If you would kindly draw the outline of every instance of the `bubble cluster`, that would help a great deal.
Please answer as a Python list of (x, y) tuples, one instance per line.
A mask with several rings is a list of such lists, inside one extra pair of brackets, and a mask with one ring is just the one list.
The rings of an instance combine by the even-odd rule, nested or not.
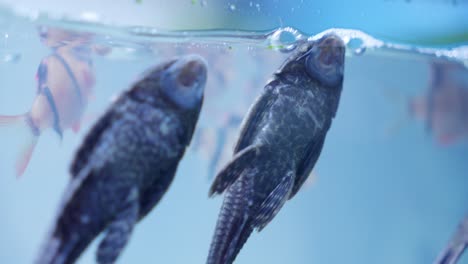
[(270, 38), (270, 42), (268, 47), (269, 49), (278, 50), (283, 52), (287, 52), (291, 51), (296, 48), (297, 44), (298, 41), (303, 39), (304, 38), (302, 34), (294, 28), (287, 27), (285, 28), (281, 28), (277, 30), (272, 34)]

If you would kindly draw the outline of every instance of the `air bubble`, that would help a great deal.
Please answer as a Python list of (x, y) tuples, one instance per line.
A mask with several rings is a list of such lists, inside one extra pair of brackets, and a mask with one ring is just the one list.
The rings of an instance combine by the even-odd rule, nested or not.
[(273, 33), (270, 39), (270, 45), (267, 47), (270, 49), (279, 50), (283, 52), (288, 52), (292, 50), (296, 47), (297, 43), (297, 41), (301, 40), (303, 37), (297, 30), (289, 27), (285, 28), (283, 28), (278, 30)]
[(364, 41), (360, 38), (352, 38), (348, 40), (346, 44), (348, 49), (349, 49), (354, 53), (352, 54), (358, 55), (358, 56), (363, 54), (365, 52), (366, 48), (364, 44)]
[(355, 55), (359, 56), (365, 53), (366, 49), (365, 47), (360, 47), (362, 48), (355, 49), (354, 52)]
[(19, 62), (21, 58), (21, 54), (17, 53), (6, 53), (4, 54), (0, 54), (0, 62), (7, 63), (15, 63)]
[(229, 8), (230, 8), (231, 11), (235, 11), (236, 10), (236, 6), (234, 4), (230, 4)]

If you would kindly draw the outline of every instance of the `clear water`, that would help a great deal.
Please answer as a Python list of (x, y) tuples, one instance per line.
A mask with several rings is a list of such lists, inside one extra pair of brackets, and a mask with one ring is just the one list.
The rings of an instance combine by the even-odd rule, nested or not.
[[(274, 220), (260, 233), (253, 234), (237, 258), (237, 263), (431, 263), (445, 245), (468, 209), (468, 139), (468, 70), (463, 66), (468, 60), (467, 47), (462, 45), (441, 49), (424, 48), (383, 42), (359, 31), (334, 29), (348, 44), (343, 92), (339, 109), (313, 174), (300, 193), (285, 206)], [(74, 45), (81, 40), (86, 59), (92, 60), (92, 66), (85, 67), (78, 62), (70, 65), (95, 76), (95, 83), (78, 132), (66, 128), (61, 140), (52, 129), (45, 130), (40, 137), (24, 174), (18, 179), (15, 174), (15, 162), (29, 136), (29, 130), (21, 123), (0, 126), (0, 212), (0, 263), (32, 263), (54, 219), (59, 202), (69, 178), (68, 168), (75, 151), (89, 128), (116, 95), (128, 87), (149, 66), (180, 54), (197, 53), (205, 57), (209, 65), (209, 74), (203, 109), (192, 144), (181, 163), (173, 185), (158, 206), (136, 228), (130, 242), (119, 259), (118, 263), (205, 263), (222, 198), (208, 199), (207, 194), (213, 174), (228, 160), (239, 129), (239, 122), (268, 79), (298, 42), (322, 35), (308, 36), (292, 28), (282, 28), (267, 32), (220, 31), (161, 31), (148, 28), (119, 28), (46, 19), (30, 21), (0, 10), (0, 115), (16, 115), (28, 112), (36, 96), (37, 82), (34, 77), (40, 62), (50, 60), (51, 48), (56, 43)], [(40, 40), (38, 26), (68, 34)], [(94, 263), (95, 241), (80, 259), (78, 263)], [(435, 99), (429, 115), (418, 102), (424, 98)], [(442, 88), (434, 83), (435, 70), (446, 79)], [(60, 78), (51, 71), (48, 78)], [(66, 94), (56, 100), (65, 100), (71, 94)], [(468, 263), (466, 254), (459, 263)]]

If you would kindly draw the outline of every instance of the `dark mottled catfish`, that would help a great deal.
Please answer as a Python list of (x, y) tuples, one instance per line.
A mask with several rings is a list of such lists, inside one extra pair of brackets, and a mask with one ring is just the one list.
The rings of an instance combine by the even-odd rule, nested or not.
[(71, 167), (72, 180), (66, 192), (56, 222), (37, 263), (73, 263), (97, 235), (104, 230), (104, 236), (98, 247), (96, 258), (98, 263), (114, 263), (127, 242), (136, 223), (148, 214), (166, 192), (174, 177), (178, 164), (191, 140), (203, 101), (203, 93), (207, 75), (207, 68), (203, 59), (195, 55), (189, 55), (166, 62), (150, 70), (129, 90), (123, 93), (107, 112), (94, 126), (81, 146)]
[(453, 237), (447, 246), (442, 252), (439, 257), (434, 264), (456, 264), (459, 260), (464, 252), (468, 247), (468, 214), (460, 224), (458, 228)]
[(208, 264), (221, 264), (232, 263), (254, 229), (260, 231), (274, 218), (285, 202), (296, 194), (311, 172), (320, 154), (325, 138), (337, 109), (342, 88), (345, 50), (343, 41), (334, 35), (327, 35), (318, 40), (303, 43), (274, 75), (250, 110), (245, 120), (231, 161), (218, 174), (210, 190), (210, 195), (226, 193), (217, 224), (207, 261)]

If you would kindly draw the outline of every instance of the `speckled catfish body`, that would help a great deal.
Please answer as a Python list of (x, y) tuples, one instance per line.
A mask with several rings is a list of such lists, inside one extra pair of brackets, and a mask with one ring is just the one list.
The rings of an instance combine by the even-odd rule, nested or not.
[(342, 40), (333, 35), (327, 35), (318, 40), (303, 43), (281, 67), (274, 75), (252, 107), (244, 121), (240, 136), (234, 151), (234, 157), (217, 176), (210, 190), (210, 195), (226, 192), (211, 246), (207, 262), (209, 264), (221, 264), (232, 263), (253, 230), (261, 230), (274, 218), (285, 202), (296, 194), (312, 170), (320, 154), (325, 138), (337, 109), (342, 88), (345, 48)]
[(98, 263), (111, 263), (115, 261), (128, 240), (135, 224), (147, 214), (156, 205), (168, 188), (172, 181), (178, 165), (191, 139), (203, 101), (203, 92), (206, 81), (207, 71), (205, 61), (198, 56), (191, 55), (172, 60), (162, 64), (149, 71), (129, 90), (124, 92), (92, 129), (81, 146), (71, 167), (72, 180), (65, 194), (57, 220), (37, 263), (73, 263), (100, 232), (104, 231), (104, 236), (98, 247), (96, 258)]

